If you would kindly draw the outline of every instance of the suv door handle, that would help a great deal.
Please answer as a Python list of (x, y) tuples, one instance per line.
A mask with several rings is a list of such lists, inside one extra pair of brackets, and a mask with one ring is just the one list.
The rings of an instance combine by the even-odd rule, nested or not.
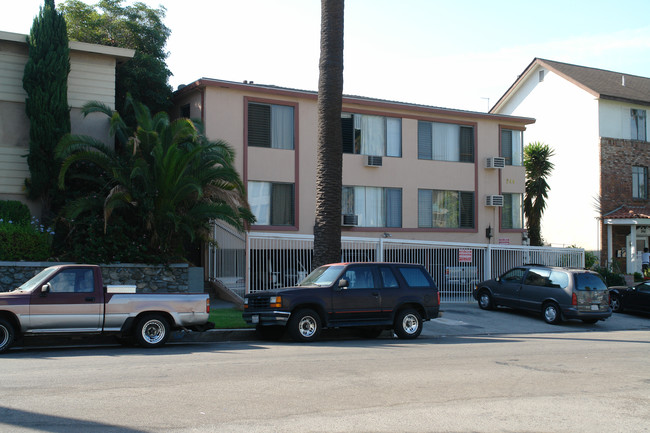
[(95, 302), (95, 297), (86, 297), (85, 300), (87, 302)]

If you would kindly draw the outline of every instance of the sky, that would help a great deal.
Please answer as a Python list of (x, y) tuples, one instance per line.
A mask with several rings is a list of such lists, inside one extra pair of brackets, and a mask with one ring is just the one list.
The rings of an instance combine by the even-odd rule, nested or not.
[[(347, 0), (345, 4), (344, 33), (344, 94), (480, 112), (485, 112), (501, 97), (535, 57), (636, 75), (650, 78), (650, 1), (562, 0), (531, 1), (527, 0)], [(203, 77), (240, 82), (245, 81), (313, 91), (317, 91), (320, 26), (320, 0), (143, 0), (149, 7), (166, 9), (165, 25), (172, 31), (167, 44), (167, 66), (173, 74), (169, 82), (174, 89)], [(44, 0), (0, 0), (0, 31), (27, 34)], [(83, 0), (91, 5), (95, 0)]]

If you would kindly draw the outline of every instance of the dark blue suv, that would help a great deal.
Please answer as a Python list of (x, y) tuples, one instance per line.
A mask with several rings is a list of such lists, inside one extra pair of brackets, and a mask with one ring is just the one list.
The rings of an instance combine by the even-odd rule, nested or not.
[(439, 292), (436, 285), (424, 267), (416, 264), (390, 263), (356, 263), (330, 264), (317, 268), (295, 287), (249, 294), (245, 296), (243, 318), (247, 323), (256, 325), (256, 329), (264, 337), (279, 337), (286, 329), (294, 340), (306, 342), (316, 340), (323, 328), (360, 327), (366, 337), (377, 337), (384, 329), (393, 329), (397, 336), (404, 339), (418, 338), (422, 330), (423, 322), (438, 317), (440, 302)]

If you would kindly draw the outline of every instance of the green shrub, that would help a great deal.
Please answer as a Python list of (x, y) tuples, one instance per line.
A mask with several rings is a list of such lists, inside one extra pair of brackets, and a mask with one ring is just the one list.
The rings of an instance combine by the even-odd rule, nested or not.
[(24, 203), (13, 200), (0, 200), (0, 219), (5, 222), (9, 222), (17, 224), (29, 224), (31, 215), (29, 208)]
[(607, 267), (597, 266), (593, 269), (597, 272), (603, 277), (608, 287), (613, 286), (625, 286), (626, 284), (625, 280), (621, 274), (614, 271)]
[(17, 224), (12, 222), (0, 220), (0, 260), (5, 261), (43, 261), (48, 260), (51, 256), (51, 249), (52, 239), (54, 232), (48, 228), (39, 225), (38, 220), (32, 219), (31, 224), (27, 223)]

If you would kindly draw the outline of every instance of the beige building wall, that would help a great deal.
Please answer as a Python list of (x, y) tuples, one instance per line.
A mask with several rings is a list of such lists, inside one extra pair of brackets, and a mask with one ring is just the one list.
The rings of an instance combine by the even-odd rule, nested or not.
[[(0, 199), (25, 201), (24, 183), (29, 174), (26, 157), (29, 146), (29, 121), (25, 113), (25, 100), (27, 96), (22, 85), (24, 67), (28, 58), (28, 48), (25, 35), (0, 31)], [(88, 101), (98, 101), (114, 109), (115, 105), (115, 69), (118, 62), (126, 61), (134, 55), (134, 50), (70, 41), (70, 73), (68, 77), (68, 103), (71, 109), (71, 129), (73, 133), (93, 136), (108, 144), (113, 144), (108, 129), (108, 120), (105, 116), (96, 114), (83, 118), (80, 108)], [(33, 213), (38, 213), (37, 204), (28, 202)]]
[[(383, 165), (379, 167), (365, 167), (366, 155), (343, 153), (343, 185), (402, 188), (402, 228), (374, 227), (343, 227), (343, 236), (382, 237), (386, 232), (395, 238), (480, 243), (488, 243), (485, 230), (489, 225), (493, 230), (492, 243), (502, 242), (517, 245), (522, 243), (522, 230), (500, 230), (501, 208), (485, 206), (486, 196), (504, 193), (524, 193), (524, 168), (508, 166), (503, 169), (485, 169), (486, 157), (500, 156), (500, 128), (523, 130), (534, 119), (443, 109), (359, 98), (344, 98), (343, 112), (402, 118), (402, 157), (383, 157)], [(317, 124), (317, 98), (316, 93), (256, 85), (202, 79), (176, 92), (175, 96), (176, 116), (184, 105), (191, 118), (200, 118), (205, 123), (207, 136), (212, 139), (224, 139), (236, 149), (236, 166), (245, 181), (265, 181), (295, 183), (296, 223), (294, 227), (278, 226), (253, 227), (252, 230), (271, 231), (282, 233), (312, 234), (315, 220)], [(418, 227), (418, 188), (429, 189), (475, 191), (475, 229), (435, 229)], [(463, 124), (474, 127), (475, 163), (418, 160), (418, 120)], [(246, 146), (246, 107), (248, 101), (295, 106), (294, 151)]]

